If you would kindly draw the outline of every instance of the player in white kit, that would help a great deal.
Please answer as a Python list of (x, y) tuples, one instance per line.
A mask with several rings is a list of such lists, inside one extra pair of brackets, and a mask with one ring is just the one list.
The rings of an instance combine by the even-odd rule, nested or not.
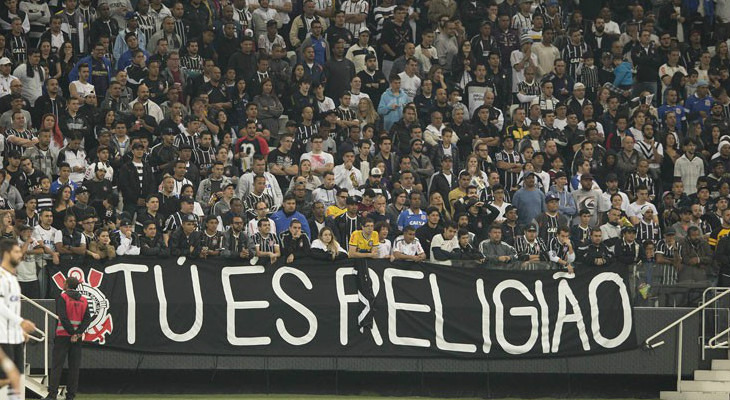
[[(2, 239), (0, 244), (0, 348), (22, 373), (24, 369), (24, 353), (23, 348), (26, 335), (34, 331), (36, 327), (34, 323), (21, 317), (21, 291), (16, 275), (16, 268), (22, 260), (22, 251), (14, 240)], [(8, 400), (20, 400), (24, 398), (24, 394), (17, 387), (11, 387), (8, 392)], [(9, 383), (9, 375), (3, 374), (0, 385), (4, 386)]]

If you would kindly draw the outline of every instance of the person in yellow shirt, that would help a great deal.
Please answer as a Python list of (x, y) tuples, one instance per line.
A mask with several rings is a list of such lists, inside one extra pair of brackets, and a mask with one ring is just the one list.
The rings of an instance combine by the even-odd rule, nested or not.
[(448, 197), (449, 204), (452, 211), (453, 212), (455, 202), (467, 195), (467, 188), (469, 187), (471, 180), (471, 176), (467, 171), (463, 171), (459, 173), (458, 186), (449, 192)]
[(355, 230), (350, 236), (348, 253), (350, 258), (378, 258), (378, 247), (380, 243), (378, 233), (374, 231), (374, 221), (370, 218), (366, 218), (364, 222), (361, 230)]
[(338, 217), (346, 212), (347, 212), (346, 201), (349, 196), (349, 193), (347, 189), (341, 188), (337, 190), (337, 195), (335, 200), (335, 204), (332, 205), (327, 208), (325, 214), (326, 217), (330, 217), (333, 219)]

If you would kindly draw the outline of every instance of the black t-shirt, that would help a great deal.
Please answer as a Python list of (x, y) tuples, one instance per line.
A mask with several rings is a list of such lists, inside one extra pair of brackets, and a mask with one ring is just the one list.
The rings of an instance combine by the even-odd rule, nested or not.
[[(293, 165), (295, 165), (295, 161), (291, 154), (291, 152), (287, 153), (282, 152), (278, 147), (269, 153), (268, 158), (268, 164), (275, 164), (279, 165), (284, 168), (287, 168)], [(283, 175), (275, 175), (279, 184), (280, 188), (288, 188), (290, 183), (290, 177)]]

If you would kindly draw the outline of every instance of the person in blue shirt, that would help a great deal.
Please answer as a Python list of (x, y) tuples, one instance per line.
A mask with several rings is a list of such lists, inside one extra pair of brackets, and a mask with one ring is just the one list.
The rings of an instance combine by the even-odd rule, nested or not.
[(410, 207), (402, 211), (398, 218), (397, 225), (398, 228), (401, 233), (406, 226), (412, 226), (417, 229), (427, 223), (427, 214), (420, 208), (422, 200), (421, 199), (422, 194), (416, 190), (410, 192), (409, 196)]
[(528, 224), (545, 210), (545, 195), (543, 191), (537, 188), (536, 183), (536, 177), (533, 172), (527, 171), (523, 181), (524, 186), (515, 193), (512, 203), (519, 211), (518, 224), (524, 226)]
[(709, 83), (705, 80), (699, 80), (697, 84), (697, 88), (694, 94), (688, 97), (685, 103), (685, 107), (689, 112), (688, 119), (691, 121), (704, 118), (709, 115), (714, 101), (709, 92)]
[(678, 94), (675, 88), (668, 88), (665, 92), (664, 99), (665, 97), (665, 103), (657, 109), (657, 113), (659, 121), (664, 121), (667, 113), (671, 111), (676, 115), (676, 131), (684, 131), (683, 126), (687, 121), (687, 116), (688, 110), (683, 106), (678, 103)]
[(287, 232), (293, 220), (299, 220), (302, 224), (302, 230), (311, 240), (311, 231), (308, 223), (306, 223), (307, 219), (304, 215), (296, 210), (296, 197), (290, 193), (283, 197), (282, 208), (270, 216), (276, 227), (276, 232)]
[(616, 66), (614, 72), (615, 78), (613, 84), (623, 90), (630, 90), (633, 84), (633, 78), (632, 65), (628, 57), (625, 57), (622, 62), (616, 61), (614, 63)]
[(401, 78), (397, 75), (390, 77), (390, 88), (385, 91), (382, 96), (377, 111), (383, 118), (383, 122), (384, 130), (389, 131), (393, 124), (400, 120), (403, 115), (403, 111), (408, 101), (408, 97), (405, 92), (401, 91)]

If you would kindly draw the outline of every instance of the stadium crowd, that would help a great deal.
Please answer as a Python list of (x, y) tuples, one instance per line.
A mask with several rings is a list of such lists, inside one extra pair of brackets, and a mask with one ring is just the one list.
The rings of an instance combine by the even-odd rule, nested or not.
[(344, 0), (136, 0), (4, 0), (0, 8), (0, 209), (0, 236), (17, 239), (26, 257), (17, 273), (25, 295), (45, 297), (48, 265), (60, 268), (103, 262), (120, 255), (182, 256), (265, 263), (303, 259), (380, 258), (459, 264), (459, 259), (496, 267), (529, 269), (544, 262), (566, 270), (641, 262), (659, 266), (656, 281), (730, 284), (730, 96), (730, 1), (669, 0), (657, 6), (647, 0), (427, 0)]

